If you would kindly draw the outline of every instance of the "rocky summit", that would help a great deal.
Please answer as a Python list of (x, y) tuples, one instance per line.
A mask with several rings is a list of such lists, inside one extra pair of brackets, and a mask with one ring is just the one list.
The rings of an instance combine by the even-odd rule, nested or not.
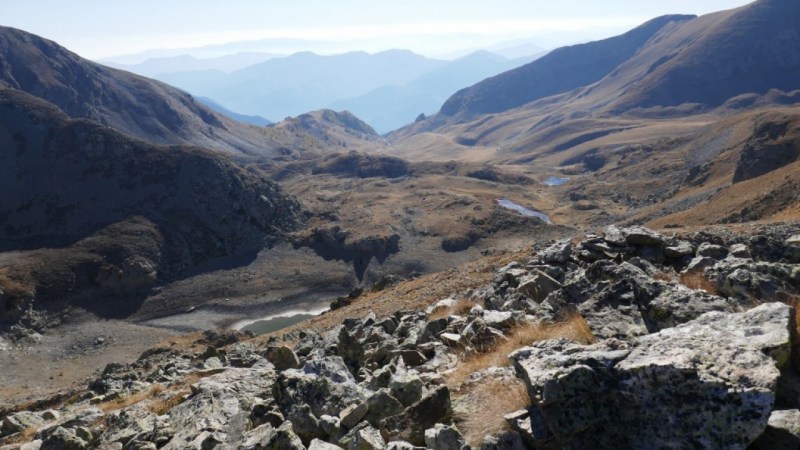
[(83, 387), (35, 402), (2, 409), (0, 449), (347, 449), (435, 449), (669, 448), (754, 449), (798, 448), (800, 441), (796, 418), (800, 417), (800, 343), (794, 309), (800, 290), (800, 224), (765, 225), (752, 234), (724, 230), (666, 235), (641, 227), (608, 227), (601, 234), (543, 244), (530, 257), (496, 269), (491, 284), (455, 293), (422, 309), (398, 311), (389, 316), (350, 317), (326, 331), (300, 330), (262, 338), (236, 332), (206, 332), (188, 346), (176, 343), (144, 352), (135, 362), (109, 364)]

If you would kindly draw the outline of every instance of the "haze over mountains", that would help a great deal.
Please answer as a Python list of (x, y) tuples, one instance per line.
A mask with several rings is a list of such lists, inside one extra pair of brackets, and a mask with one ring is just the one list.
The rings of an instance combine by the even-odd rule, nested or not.
[(351, 111), (382, 133), (390, 131), (412, 122), (418, 115), (435, 113), (445, 99), (457, 90), (493, 75), (528, 62), (536, 56), (511, 59), (483, 51), (474, 53), (452, 61), (430, 59), (406, 50), (395, 50), (372, 54), (358, 52), (329, 56), (324, 56), (307, 52), (276, 58), (241, 69), (228, 72), (220, 70), (194, 70), (158, 73), (155, 78), (186, 90), (194, 95), (209, 98), (226, 108), (241, 114), (261, 116), (274, 121), (322, 108)]

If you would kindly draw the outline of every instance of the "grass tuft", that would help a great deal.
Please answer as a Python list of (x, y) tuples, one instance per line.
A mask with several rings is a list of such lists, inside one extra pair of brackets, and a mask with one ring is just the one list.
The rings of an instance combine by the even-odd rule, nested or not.
[(153, 413), (160, 416), (166, 413), (173, 408), (178, 405), (182, 403), (185, 399), (184, 395), (179, 393), (168, 398), (164, 399), (159, 399), (155, 401), (149, 405), (149, 410)]
[(485, 436), (499, 433), (508, 429), (509, 426), (503, 416), (530, 406), (530, 400), (523, 382), (517, 379), (504, 379), (502, 380), (490, 380), (473, 386), (461, 399), (460, 403), (465, 406), (463, 415), (456, 413), (455, 420), (458, 427), (468, 444), (475, 448), (479, 448), (481, 442)]
[(494, 347), (484, 352), (475, 354), (459, 362), (455, 369), (447, 378), (448, 385), (452, 388), (457, 388), (475, 372), (491, 367), (503, 367), (509, 365), (508, 354), (518, 349), (532, 344), (536, 342), (551, 339), (566, 338), (582, 344), (590, 344), (594, 342), (595, 338), (588, 324), (580, 314), (572, 313), (563, 321), (553, 324), (546, 325), (538, 324), (525, 324), (516, 328), (508, 335), (508, 339), (500, 342)]
[(721, 295), (714, 282), (708, 278), (708, 277), (703, 271), (693, 271), (683, 274), (681, 274), (678, 280), (678, 282), (691, 289), (704, 291), (712, 295)]
[(447, 308), (443, 308), (429, 315), (429, 320), (434, 320), (447, 317), (454, 315), (463, 316), (467, 315), (472, 308), (477, 305), (484, 306), (482, 301), (474, 301), (466, 297), (462, 297), (451, 306)]

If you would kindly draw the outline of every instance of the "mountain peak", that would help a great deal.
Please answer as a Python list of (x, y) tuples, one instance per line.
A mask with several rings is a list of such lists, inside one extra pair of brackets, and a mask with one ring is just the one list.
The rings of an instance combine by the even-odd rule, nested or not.
[(639, 49), (668, 24), (692, 20), (697, 16), (677, 15), (670, 15), (653, 19), (622, 35), (600, 41), (560, 48), (533, 62), (519, 68), (488, 79), (469, 88), (461, 90), (447, 100), (440, 110), (443, 115), (451, 116), (461, 112), (474, 113), (494, 113), (514, 108), (538, 99), (564, 92), (599, 81), (622, 63), (632, 57)]

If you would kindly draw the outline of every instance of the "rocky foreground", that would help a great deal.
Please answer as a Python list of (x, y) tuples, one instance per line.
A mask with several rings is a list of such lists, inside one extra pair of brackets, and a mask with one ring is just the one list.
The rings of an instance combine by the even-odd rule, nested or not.
[(773, 225), (747, 235), (696, 233), (676, 239), (642, 228), (607, 228), (603, 235), (556, 242), (529, 259), (499, 269), (493, 284), (454, 295), (424, 310), (400, 311), (389, 317), (351, 318), (326, 334), (307, 330), (261, 342), (233, 332), (208, 333), (198, 341), (203, 351), (155, 347), (131, 364), (110, 364), (82, 389), (21, 407), (0, 409), (0, 450), (109, 448), (126, 449), (430, 449), (672, 448), (779, 449), (800, 447), (800, 351), (793, 305), (800, 297), (800, 225)]

